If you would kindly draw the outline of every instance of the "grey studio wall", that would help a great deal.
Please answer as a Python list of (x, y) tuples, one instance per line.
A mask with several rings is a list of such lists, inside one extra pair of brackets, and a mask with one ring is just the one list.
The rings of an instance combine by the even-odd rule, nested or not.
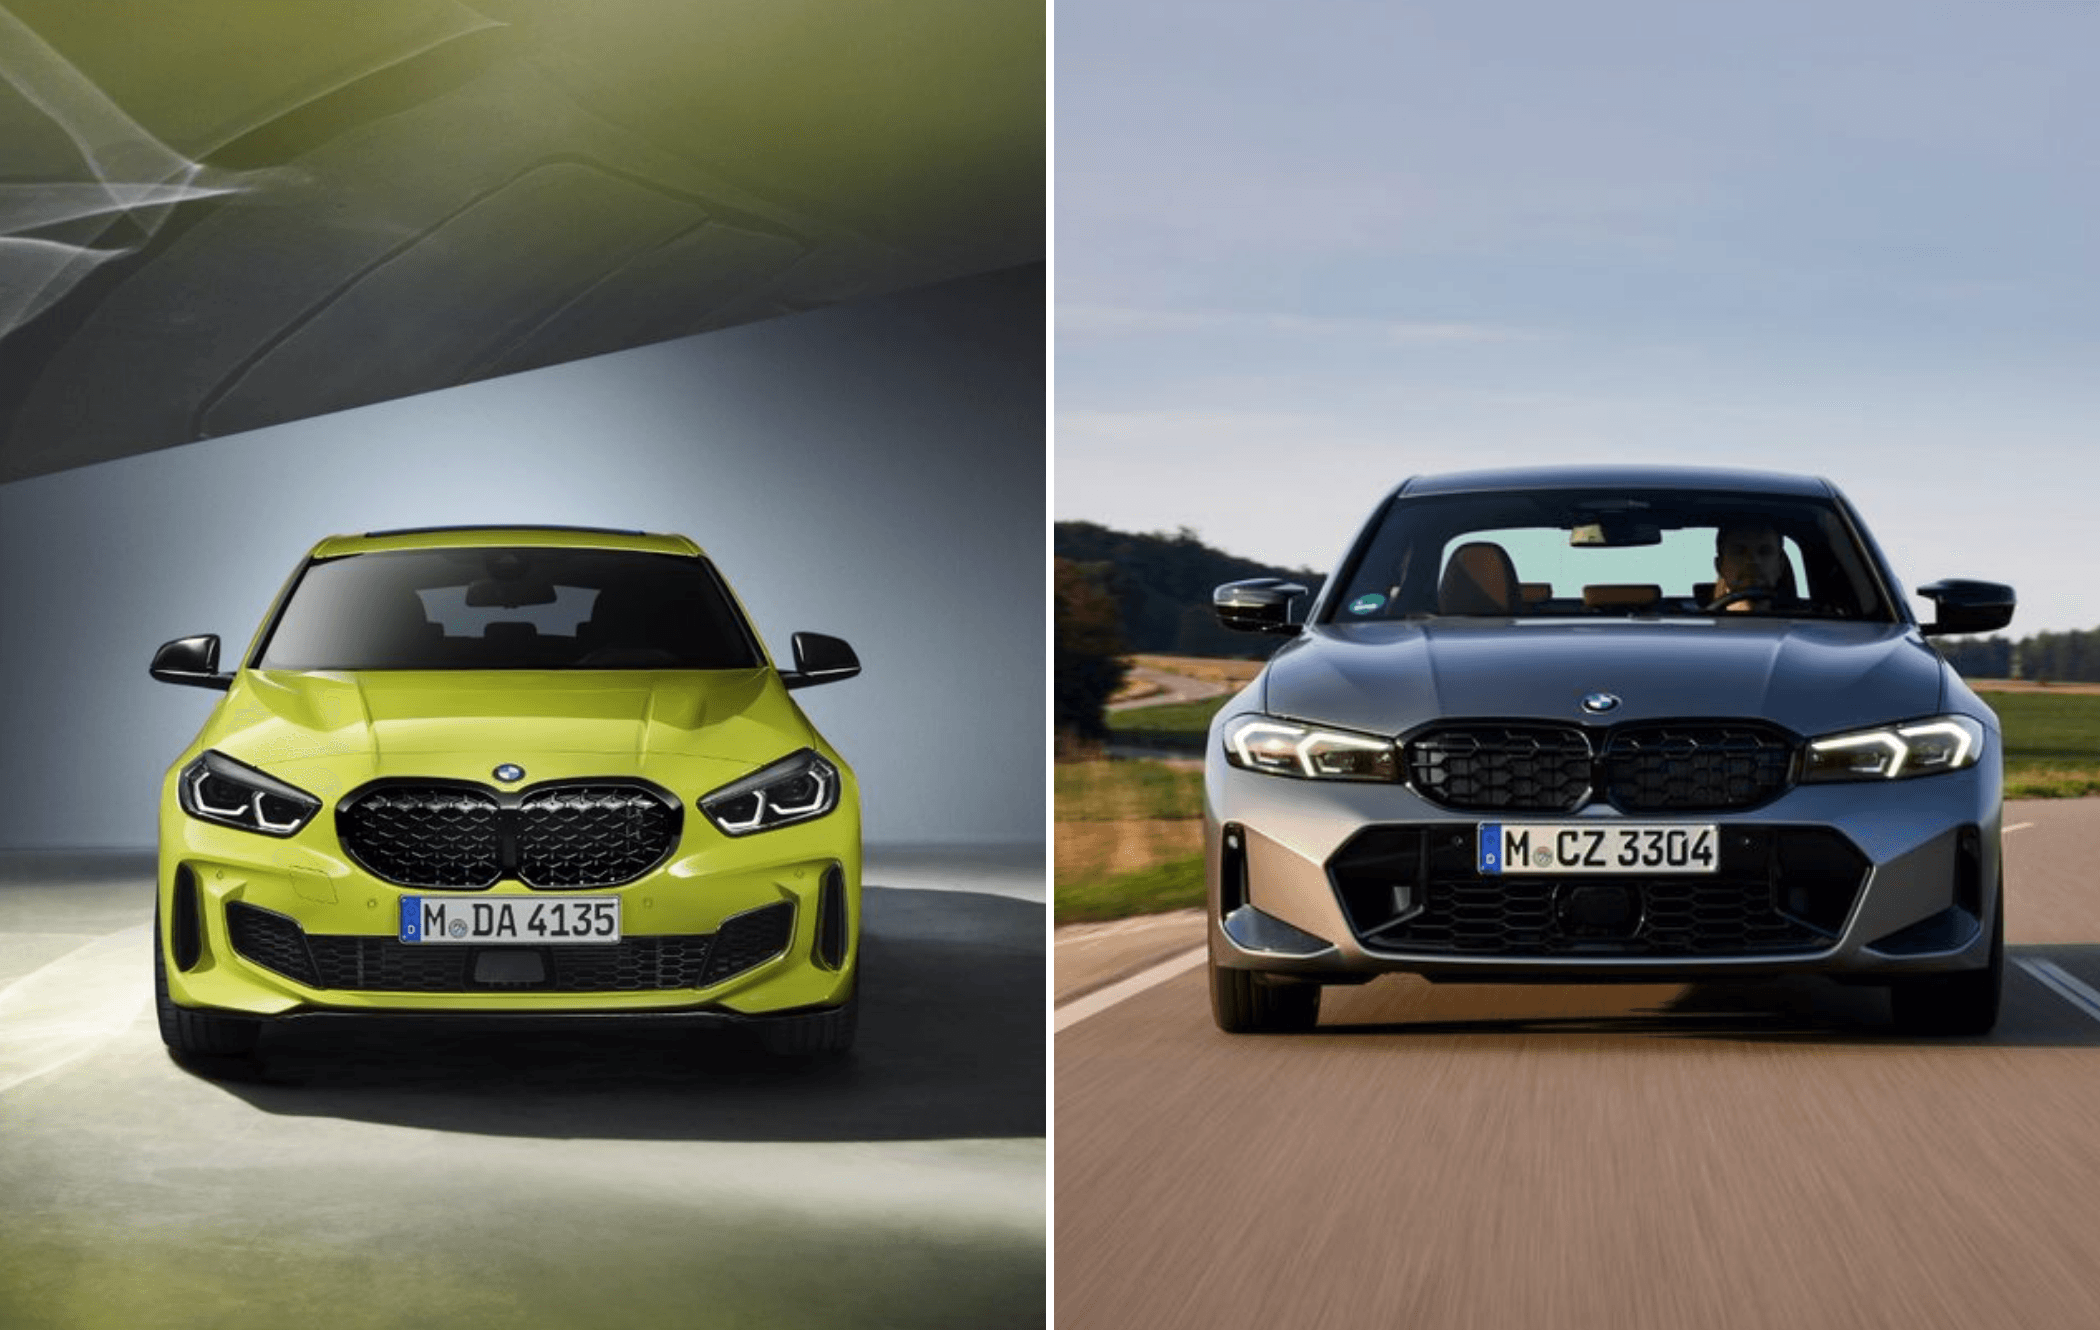
[(145, 666), (160, 641), (192, 632), (217, 632), (237, 654), (303, 550), (322, 534), (428, 524), (521, 521), (675, 530), (696, 538), (726, 572), (776, 657), (785, 660), (791, 632), (807, 628), (847, 637), (865, 663), (861, 678), (796, 695), (859, 773), (870, 845), (1039, 843), (1044, 823), (1044, 268), (1033, 265), (0, 486), (0, 849), (143, 847), (152, 844), (159, 776), (196, 730), (217, 695), (151, 682)]

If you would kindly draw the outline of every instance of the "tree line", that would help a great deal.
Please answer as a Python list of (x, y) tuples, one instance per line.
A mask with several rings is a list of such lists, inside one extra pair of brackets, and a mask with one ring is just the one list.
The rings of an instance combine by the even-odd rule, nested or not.
[(1194, 530), (1183, 528), (1174, 533), (1135, 534), (1116, 531), (1090, 522), (1067, 521), (1054, 524), (1053, 555), (1090, 570), (1095, 581), (1115, 602), (1128, 652), (1228, 658), (1265, 653), (1274, 646), (1219, 626), (1212, 608), (1212, 592), (1223, 583), (1261, 576), (1287, 576), (1317, 593), (1325, 577), (1303, 569), (1283, 569), (1227, 554), (1204, 544)]
[(1057, 522), (1054, 529), (1053, 697), (1057, 734), (1098, 742), (1108, 736), (1103, 709), (1128, 672), (1127, 656), (1138, 653), (1219, 657), (1266, 655), (1277, 643), (1224, 629), (1215, 619), (1211, 596), (1218, 585), (1252, 577), (1287, 576), (1316, 594), (1325, 577), (1302, 569), (1282, 569), (1229, 555), (1205, 545), (1194, 531), (1142, 534), (1120, 532), (1088, 522)]
[(2004, 637), (1943, 639), (1937, 645), (1942, 654), (1965, 678), (2020, 679), (2055, 682), (2100, 682), (2100, 628), (2059, 632), (2042, 632), (2016, 640)]

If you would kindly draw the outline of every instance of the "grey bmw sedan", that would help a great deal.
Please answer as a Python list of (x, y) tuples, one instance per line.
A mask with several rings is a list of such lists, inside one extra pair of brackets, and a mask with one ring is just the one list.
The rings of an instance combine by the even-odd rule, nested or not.
[(1220, 586), (1214, 608), (1227, 627), (1290, 638), (1216, 718), (1207, 743), (1205, 815), (1211, 998), (1217, 1025), (1231, 1032), (1302, 1030), (1317, 1022), (1321, 988), (1403, 971), (1442, 981), (1685, 981), (1809, 972), (1889, 986), (1897, 1026), (1919, 1034), (1982, 1034), (1996, 1023), (2002, 978), (2001, 739), (1995, 717), (1925, 639), (1933, 634), (1987, 632), (2009, 623), (2016, 598), (2003, 584), (1949, 579), (1916, 589), (1937, 611), (1924, 625), (1850, 503), (1827, 481), (1759, 472), (1594, 466), (1413, 478), (1379, 505), (1318, 597), (1276, 578)]

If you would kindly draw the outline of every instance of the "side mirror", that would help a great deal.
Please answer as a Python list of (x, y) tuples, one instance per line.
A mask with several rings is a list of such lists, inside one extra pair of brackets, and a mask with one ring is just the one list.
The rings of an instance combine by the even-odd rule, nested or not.
[(818, 633), (796, 632), (791, 640), (796, 669), (781, 675), (784, 686), (794, 689), (853, 678), (861, 672), (861, 665), (852, 647), (842, 639)]
[(1917, 593), (1932, 600), (1937, 608), (1936, 621), (1920, 629), (1925, 636), (1990, 632), (2005, 627), (2012, 618), (2017, 604), (2014, 589), (2002, 584), (1962, 579), (1945, 579), (1917, 589)]
[(1226, 584), (1214, 589), (1213, 608), (1221, 625), (1230, 630), (1294, 636), (1300, 628), (1288, 618), (1292, 599), (1308, 594), (1306, 587), (1277, 578), (1256, 578)]
[(163, 644), (156, 652), (149, 670), (151, 677), (163, 682), (209, 688), (224, 691), (231, 687), (233, 675), (219, 673), (217, 669), (220, 641), (217, 635), (209, 634), (176, 639)]

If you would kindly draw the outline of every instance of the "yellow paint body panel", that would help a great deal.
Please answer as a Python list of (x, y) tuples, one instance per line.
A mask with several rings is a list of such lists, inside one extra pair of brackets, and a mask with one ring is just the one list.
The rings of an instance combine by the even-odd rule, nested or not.
[[(854, 774), (796, 706), (776, 668), (768, 664), (737, 670), (282, 671), (245, 668), (165, 778), (160, 805), (159, 906), (163, 921), (175, 915), (178, 879), (194, 882), (202, 944), (194, 965), (179, 966), (168, 927), (162, 940), (170, 996), (178, 1007), (267, 1016), (314, 1011), (527, 1012), (708, 1011), (751, 1015), (840, 1005), (853, 993), (858, 960), (861, 870), (859, 803)], [(495, 989), (442, 993), (315, 989), (235, 952), (228, 933), (226, 906), (239, 901), (290, 917), (308, 934), (396, 938), (403, 896), (530, 903), (556, 897), (620, 898), (622, 937), (713, 934), (732, 915), (784, 900), (794, 905), (793, 935), (783, 953), (708, 988), (585, 993)], [(613, 888), (536, 890), (509, 879), (483, 890), (446, 890), (392, 885), (357, 864), (336, 836), (337, 802), (377, 779), (407, 778), (471, 782), (494, 790), (493, 768), (509, 762), (526, 770), (516, 790), (576, 778), (644, 780), (678, 797), (683, 825), (669, 858), (639, 879)], [(177, 780), (184, 766), (211, 749), (318, 797), (323, 808), (294, 835), (280, 838), (191, 817), (178, 801)], [(719, 830), (695, 805), (698, 798), (804, 747), (816, 751), (838, 769), (838, 807), (812, 820), (734, 837)], [(471, 544), (583, 545), (697, 556), (688, 539), (519, 529), (332, 538), (316, 547), (316, 556)], [(819, 883), (835, 865), (844, 879), (847, 927), (844, 963), (827, 967), (816, 958)]]

